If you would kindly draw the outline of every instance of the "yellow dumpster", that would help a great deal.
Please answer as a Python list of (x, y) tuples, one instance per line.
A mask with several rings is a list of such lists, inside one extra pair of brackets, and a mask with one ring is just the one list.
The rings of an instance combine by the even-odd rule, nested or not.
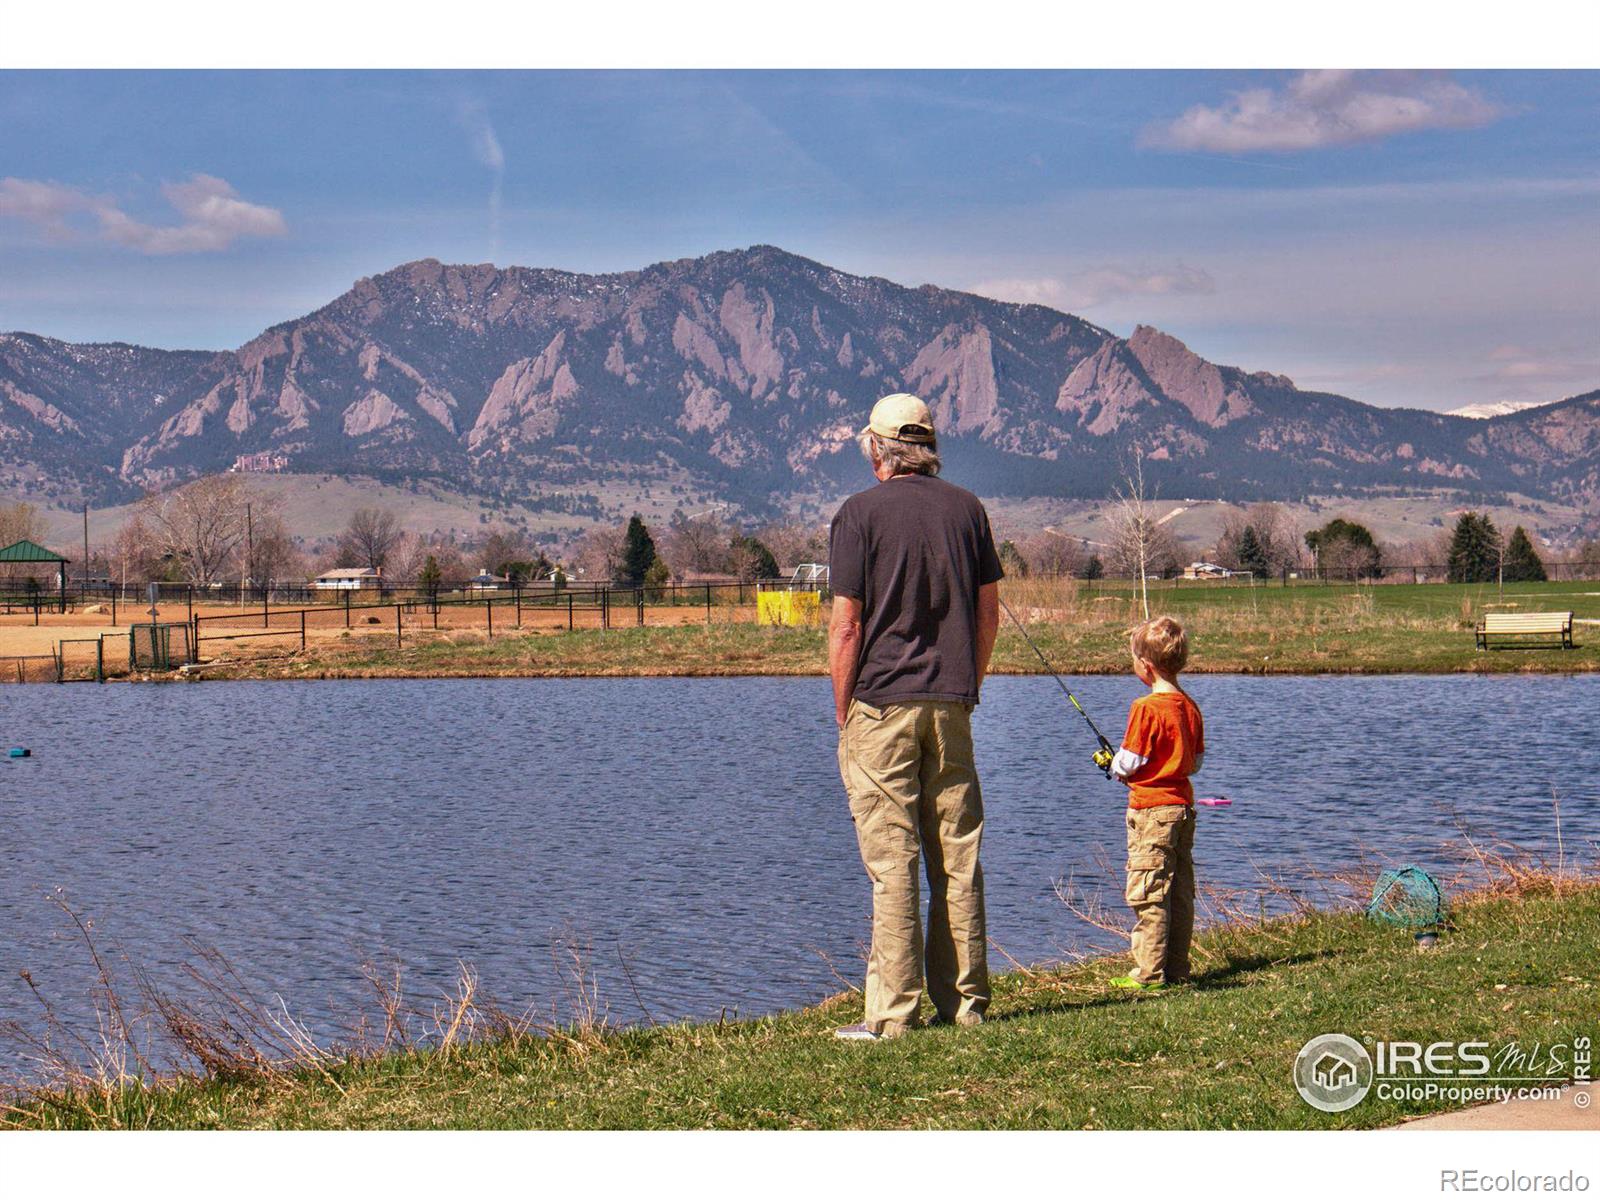
[(821, 620), (821, 593), (817, 591), (772, 590), (759, 592), (757, 598), (758, 620), (760, 624), (793, 626), (818, 624)]

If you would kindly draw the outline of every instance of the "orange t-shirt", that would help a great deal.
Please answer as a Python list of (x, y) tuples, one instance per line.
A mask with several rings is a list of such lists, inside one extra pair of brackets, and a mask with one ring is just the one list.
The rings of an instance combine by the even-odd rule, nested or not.
[(1112, 772), (1130, 785), (1129, 806), (1137, 809), (1177, 804), (1192, 805), (1194, 798), (1189, 776), (1200, 768), (1204, 752), (1203, 722), (1200, 711), (1192, 699), (1182, 692), (1151, 692), (1133, 702), (1122, 747), (1113, 760)]

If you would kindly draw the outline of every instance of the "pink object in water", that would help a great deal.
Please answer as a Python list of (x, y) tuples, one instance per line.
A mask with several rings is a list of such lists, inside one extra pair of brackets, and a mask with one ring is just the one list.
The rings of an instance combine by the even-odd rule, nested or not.
[(1227, 807), (1232, 805), (1231, 799), (1224, 797), (1207, 797), (1196, 799), (1195, 803), (1200, 806), (1213, 807)]

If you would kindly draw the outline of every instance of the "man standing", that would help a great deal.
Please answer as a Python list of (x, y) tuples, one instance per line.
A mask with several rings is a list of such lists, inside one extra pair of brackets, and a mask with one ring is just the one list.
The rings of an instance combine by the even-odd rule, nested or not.
[[(834, 598), (829, 633), (830, 667), (840, 736), (839, 761), (863, 862), (873, 885), (873, 924), (863, 1023), (835, 1030), (841, 1038), (867, 1040), (897, 1036), (917, 1026), (924, 974), (939, 1023), (980, 1024), (989, 1001), (982, 871), (979, 865), (982, 807), (969, 724), (998, 631), (1000, 566), (985, 509), (974, 495), (937, 478), (940, 464), (931, 413), (915, 395), (895, 394), (880, 399), (858, 441), (880, 483), (848, 499), (833, 520), (830, 537), (830, 580)], [(924, 860), (930, 894), (925, 943), (919, 915), (919, 858)]]

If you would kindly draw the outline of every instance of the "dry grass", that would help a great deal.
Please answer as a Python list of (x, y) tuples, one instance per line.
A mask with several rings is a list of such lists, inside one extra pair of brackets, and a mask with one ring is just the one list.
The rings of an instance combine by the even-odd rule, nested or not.
[(216, 950), (186, 941), (191, 957), (178, 968), (179, 985), (160, 984), (124, 955), (105, 951), (91, 921), (58, 893), (53, 898), (90, 964), (93, 977), (88, 996), (91, 1029), (66, 1018), (25, 969), (20, 974), (39, 1006), (35, 1021), (0, 1021), (0, 1038), (16, 1050), (25, 1066), (20, 1076), (0, 1082), (0, 1124), (48, 1124), (50, 1112), (71, 1112), (74, 1121), (100, 1128), (139, 1128), (151, 1124), (174, 1089), (215, 1084), (238, 1086), (262, 1094), (295, 1087), (312, 1077), (338, 1094), (345, 1092), (335, 1072), (395, 1055), (419, 1056), (441, 1067), (467, 1047), (491, 1043), (516, 1051), (534, 1039), (584, 1054), (600, 1049), (614, 1029), (599, 993), (587, 944), (569, 936), (557, 939), (552, 950), (564, 987), (564, 1005), (553, 1001), (542, 1019), (533, 1005), (513, 1013), (484, 992), (475, 969), (460, 962), (453, 988), (420, 1002), (406, 994), (399, 962), (360, 964), (377, 1010), (358, 1012), (345, 1035), (321, 1039), (276, 995), (268, 1003), (257, 997), (232, 964)]

